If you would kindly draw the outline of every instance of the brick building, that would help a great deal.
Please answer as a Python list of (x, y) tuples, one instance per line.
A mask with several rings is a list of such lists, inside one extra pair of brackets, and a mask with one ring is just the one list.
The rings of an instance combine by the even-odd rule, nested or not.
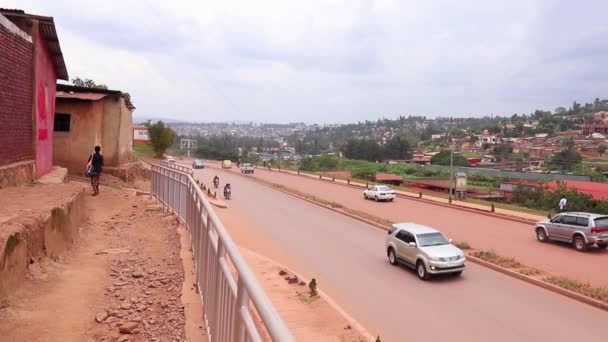
[(20, 10), (0, 9), (0, 75), (3, 79), (0, 84), (0, 140), (0, 188), (24, 183), (43, 175), (52, 169), (52, 138), (55, 98), (55, 85), (57, 79), (69, 80), (58, 40), (53, 18), (28, 14)]

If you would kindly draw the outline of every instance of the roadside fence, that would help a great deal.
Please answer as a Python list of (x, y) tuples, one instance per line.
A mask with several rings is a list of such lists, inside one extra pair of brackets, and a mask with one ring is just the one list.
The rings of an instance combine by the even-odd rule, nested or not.
[(217, 216), (205, 195), (192, 177), (192, 169), (172, 163), (162, 165), (152, 164), (152, 185), (151, 194), (164, 206), (168, 207), (186, 226), (190, 235), (196, 267), (196, 284), (203, 306), (204, 317), (211, 342), (233, 342), (265, 341), (269, 338), (273, 341), (290, 342), (295, 340), (264, 291), (257, 282), (251, 270), (227, 231)]

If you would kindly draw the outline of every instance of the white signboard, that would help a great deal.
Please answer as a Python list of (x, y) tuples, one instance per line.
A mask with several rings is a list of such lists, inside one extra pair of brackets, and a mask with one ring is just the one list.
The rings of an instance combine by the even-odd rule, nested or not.
[(149, 139), (148, 131), (143, 129), (134, 129), (134, 135), (133, 139), (136, 140), (143, 140), (148, 141)]

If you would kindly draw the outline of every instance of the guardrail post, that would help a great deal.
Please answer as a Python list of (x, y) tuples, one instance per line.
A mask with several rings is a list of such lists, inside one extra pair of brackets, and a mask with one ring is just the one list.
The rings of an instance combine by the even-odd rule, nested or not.
[(322, 179), (322, 175), (319, 175), (319, 179)]
[(347, 184), (350, 185), (350, 179), (347, 179)]
[(238, 282), (235, 315), (236, 318), (234, 335), (234, 341), (240, 342), (245, 340), (245, 325), (243, 319), (241, 315), (241, 308), (248, 308), (249, 302), (249, 296), (247, 292), (246, 287), (242, 279), (239, 276)]

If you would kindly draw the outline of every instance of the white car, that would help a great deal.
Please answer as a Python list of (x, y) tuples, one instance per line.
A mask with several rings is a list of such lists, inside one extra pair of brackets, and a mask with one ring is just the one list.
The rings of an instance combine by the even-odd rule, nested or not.
[(171, 156), (166, 156), (165, 159), (165, 161), (171, 163), (175, 163), (175, 158)]
[(416, 270), (416, 272), (420, 279), (424, 280), (428, 279), (430, 275), (445, 274), (451, 274), (459, 277), (466, 268), (466, 258), (463, 252), (441, 233), (433, 228), (413, 223), (400, 223), (393, 224), (388, 234), (385, 247), (389, 261), (393, 266), (401, 263)]
[(363, 195), (364, 199), (373, 199), (377, 201), (385, 200), (392, 201), (395, 199), (396, 195), (394, 190), (387, 186), (381, 185), (376, 185), (378, 186), (373, 186), (363, 191)]

